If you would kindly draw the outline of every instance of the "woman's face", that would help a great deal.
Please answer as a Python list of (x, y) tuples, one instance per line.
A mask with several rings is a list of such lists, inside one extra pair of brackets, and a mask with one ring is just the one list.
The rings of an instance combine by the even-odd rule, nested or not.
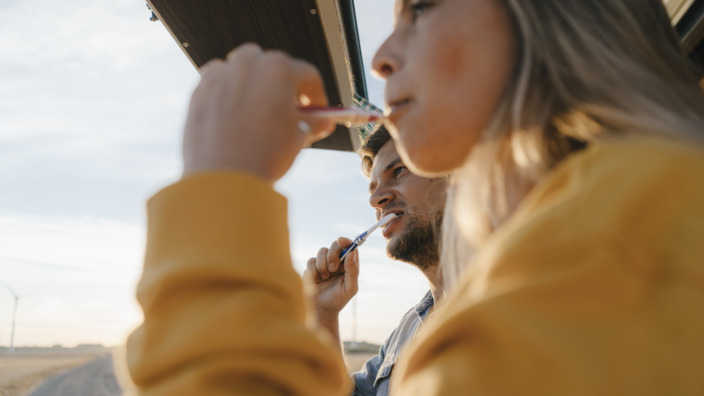
[(490, 119), (514, 69), (518, 47), (508, 11), (500, 0), (397, 0), (395, 28), (374, 57), (372, 67), (377, 74), (386, 80), (385, 99), (389, 121), (387, 127), (396, 141), (398, 150), (404, 162), (416, 173), (427, 176), (445, 173), (462, 165)]

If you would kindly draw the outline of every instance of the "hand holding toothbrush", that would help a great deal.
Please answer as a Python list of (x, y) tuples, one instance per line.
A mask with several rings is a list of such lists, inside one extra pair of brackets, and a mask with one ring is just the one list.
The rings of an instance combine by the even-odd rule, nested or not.
[(287, 172), (301, 149), (330, 134), (336, 123), (356, 124), (380, 119), (381, 115), (367, 110), (329, 107), (322, 79), (318, 70), (311, 64), (291, 57), (279, 51), (263, 51), (257, 44), (244, 44), (229, 53), (226, 60), (212, 60), (200, 68), (202, 79), (193, 94), (185, 126), (183, 146), (184, 175), (211, 170), (233, 170), (247, 172), (273, 183)]
[(356, 237), (353, 241), (352, 245), (345, 249), (340, 253), (340, 261), (344, 260), (346, 255), (350, 252), (353, 251), (364, 243), (369, 235), (379, 227), (383, 227), (395, 218), (397, 214), (391, 213), (382, 218), (375, 224), (370, 228), (361, 234)]
[(358, 255), (356, 251), (349, 254), (344, 262), (340, 258), (340, 253), (347, 247), (351, 246), (353, 242), (350, 238), (340, 237), (331, 244), (329, 248), (324, 247), (319, 250), (316, 256), (309, 259), (303, 276), (315, 286), (314, 295), (316, 299), (316, 308), (326, 314), (337, 314), (357, 292), (358, 260)]
[(328, 103), (320, 73), (314, 66), (304, 61), (292, 58), (279, 51), (264, 51), (256, 44), (244, 44), (231, 52), (225, 60), (212, 60), (201, 68), (202, 79), (193, 94), (185, 126), (183, 147), (184, 175), (210, 170), (234, 170), (250, 173), (273, 183), (287, 172), (301, 149), (313, 139), (321, 139), (333, 131), (334, 121), (320, 117), (309, 117), (299, 114), (299, 108), (308, 106), (325, 107)]
[(338, 314), (344, 307), (356, 294), (358, 290), (359, 260), (357, 249), (374, 230), (387, 224), (397, 216), (389, 213), (370, 228), (358, 236), (353, 240), (341, 237), (331, 244), (330, 248), (321, 248), (316, 257), (309, 259), (303, 277), (308, 284), (316, 314), (317, 321), (320, 327), (327, 330), (334, 339), (339, 342)]
[(352, 245), (353, 241), (348, 238), (340, 237), (327, 248), (323, 247), (318, 252), (317, 256), (309, 259), (303, 276), (306, 286), (307, 293), (311, 301), (317, 323), (319, 327), (327, 331), (333, 339), (336, 345), (341, 345), (339, 331), (339, 313), (356, 294), (358, 290), (359, 260), (357, 251), (352, 251), (342, 263), (339, 256), (343, 249)]

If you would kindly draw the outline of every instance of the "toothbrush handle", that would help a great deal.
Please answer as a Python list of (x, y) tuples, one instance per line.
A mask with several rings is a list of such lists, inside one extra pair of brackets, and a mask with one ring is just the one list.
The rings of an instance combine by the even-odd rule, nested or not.
[(362, 244), (365, 240), (367, 235), (368, 235), (369, 231), (365, 231), (365, 232), (361, 234), (353, 240), (353, 243), (348, 247), (341, 251), (340, 256), (340, 263), (342, 263), (347, 254), (353, 251)]
[(355, 250), (358, 246), (356, 239), (353, 243), (342, 251), (341, 252), (339, 258), (340, 256), (340, 263), (342, 263), (347, 254)]

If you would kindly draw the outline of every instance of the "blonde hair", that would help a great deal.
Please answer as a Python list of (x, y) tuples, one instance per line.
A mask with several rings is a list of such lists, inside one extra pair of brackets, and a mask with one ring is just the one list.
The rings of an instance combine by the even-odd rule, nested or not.
[(512, 213), (532, 187), (554, 166), (579, 147), (599, 139), (641, 135), (653, 135), (702, 141), (704, 121), (704, 93), (698, 83), (698, 75), (683, 53), (661, 0), (503, 0), (512, 19), (520, 50), (516, 67), (490, 122), (462, 168), (456, 171), (448, 196), (443, 233), (441, 264), (448, 289), (457, 280), (479, 247)]

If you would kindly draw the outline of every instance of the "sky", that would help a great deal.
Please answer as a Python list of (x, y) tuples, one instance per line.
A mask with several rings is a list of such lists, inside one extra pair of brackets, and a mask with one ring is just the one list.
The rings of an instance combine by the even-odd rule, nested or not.
[[(144, 0), (73, 0), (67, 3), (50, 0), (0, 0), (0, 237), (0, 346), (9, 346), (14, 298), (8, 287), (18, 296), (14, 346), (72, 346), (88, 343), (119, 345), (143, 317), (133, 295), (141, 270), (145, 239), (145, 201), (160, 189), (177, 180), (181, 171), (180, 140), (189, 97), (198, 81), (198, 73), (160, 22), (150, 22)], [(289, 223), (294, 266), (301, 273), (308, 258), (340, 236), (354, 237), (375, 222), (373, 210), (367, 205), (367, 179), (361, 174), (359, 159), (355, 153), (309, 149), (301, 154), (290, 172), (275, 188), (289, 198)], [(360, 290), (356, 299), (356, 340), (382, 343), (406, 311), (416, 304), (427, 291), (427, 282), (419, 271), (407, 264), (392, 261), (385, 256), (383, 237), (374, 233), (360, 250), (361, 263)], [(393, 0), (355, 0), (365, 68), (390, 28)], [(355, 330), (351, 304), (340, 313), (342, 340), (350, 340)], [(372, 102), (382, 106), (383, 84), (367, 73), (369, 95)]]

